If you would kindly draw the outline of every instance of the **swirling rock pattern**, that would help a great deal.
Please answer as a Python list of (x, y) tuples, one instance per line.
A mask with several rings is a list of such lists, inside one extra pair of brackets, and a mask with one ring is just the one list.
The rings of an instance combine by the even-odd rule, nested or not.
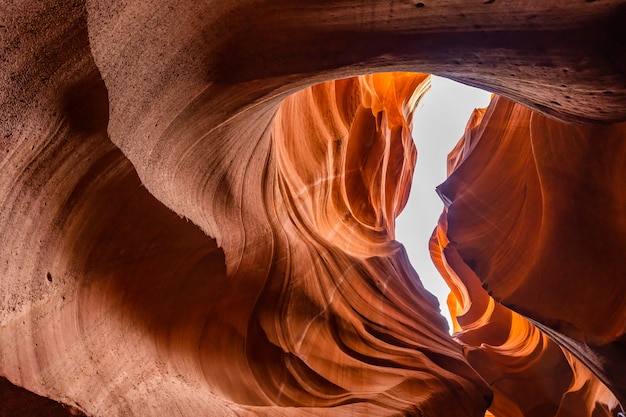
[[(515, 364), (525, 373), (531, 365), (557, 374), (556, 358), (549, 360), (551, 367), (542, 364), (558, 341), (563, 347), (560, 362), (568, 361), (575, 375), (566, 387), (570, 398), (572, 389), (586, 389), (587, 415), (602, 407), (592, 400), (595, 395), (605, 399), (606, 410), (617, 403), (597, 381), (577, 382), (579, 370), (586, 381), (590, 373), (568, 351), (585, 363), (624, 402), (624, 340), (626, 314), (620, 277), (625, 266), (625, 237), (626, 147), (623, 140), (626, 128), (624, 123), (594, 128), (568, 125), (545, 117), (503, 98), (496, 98), (486, 112), (476, 112), (462, 141), (451, 154), (449, 162), (450, 176), (438, 189), (448, 206), (431, 241), (432, 257), (454, 290), (449, 301), (450, 307), (457, 317), (458, 329), (464, 329), (456, 336), (462, 343), (479, 349), (467, 357), (477, 370), (488, 360), (479, 356), (507, 355), (516, 350), (529, 361)], [(559, 412), (569, 416), (582, 406), (579, 401), (569, 405), (564, 395)], [(593, 259), (603, 259), (603, 266), (592, 267)], [(544, 334), (517, 313), (532, 319)], [(503, 381), (499, 371), (491, 378)], [(529, 409), (518, 415), (533, 415)], [(516, 395), (523, 391), (516, 385)], [(533, 403), (523, 400), (527, 408)], [(509, 312), (502, 304), (517, 312)]]
[[(429, 2), (165, 1), (157, 3), (88, 0), (26, 1), (0, 4), (0, 153), (0, 374), (9, 381), (0, 389), (22, 399), (34, 393), (54, 400), (48, 412), (92, 415), (329, 416), (479, 416), (556, 415), (610, 415), (625, 401), (623, 284), (625, 220), (623, 122), (626, 118), (623, 1), (526, 3), (445, 1), (435, 5)], [(394, 241), (394, 220), (408, 196), (416, 153), (410, 137), (411, 115), (429, 83), (426, 75), (376, 71), (418, 71), (443, 75), (494, 91), (528, 107), (497, 98), (483, 119), (478, 112), (450, 164), (455, 170), (439, 191), (449, 205), (432, 242), (433, 257), (453, 289), (450, 308), (457, 316), (457, 337), (450, 337), (434, 298), (423, 289), (400, 244)], [(19, 400), (9, 415), (43, 413), (44, 401), (35, 412)]]

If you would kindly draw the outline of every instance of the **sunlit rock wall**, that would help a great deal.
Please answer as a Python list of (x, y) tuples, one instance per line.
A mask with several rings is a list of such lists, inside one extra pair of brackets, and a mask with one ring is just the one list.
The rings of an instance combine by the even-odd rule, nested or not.
[[(625, 195), (626, 191), (626, 123), (595, 127), (568, 125), (548, 118), (502, 98), (496, 98), (488, 109), (475, 112), (462, 139), (449, 156), (449, 179), (437, 189), (447, 205), (431, 241), (433, 259), (452, 289), (448, 304), (456, 320), (457, 340), (468, 347), (468, 359), (493, 387), (495, 395), (493, 410), (496, 415), (586, 415), (602, 415), (600, 409), (610, 410), (617, 404), (605, 387), (591, 375), (595, 372), (623, 403), (626, 308), (623, 298), (624, 286), (620, 277), (626, 265)], [(552, 410), (529, 400), (548, 395), (553, 390)], [(493, 364), (516, 357), (512, 368), (498, 370)], [(519, 413), (501, 414), (498, 408), (511, 409), (510, 401), (515, 402)], [(520, 381), (526, 380), (529, 386), (524, 390)], [(545, 379), (542, 384), (536, 379), (541, 373)], [(581, 391), (576, 401), (572, 391)], [(560, 400), (563, 387), (568, 393)]]
[[(98, 416), (305, 416), (481, 416), (556, 415), (606, 416), (616, 412), (625, 396), (623, 287), (625, 219), (623, 124), (607, 124), (626, 120), (623, 1), (522, 3), (449, 1), (441, 2), (204, 2), (26, 1), (0, 3), (0, 237), (0, 375), (8, 381), (0, 389), (12, 398), (0, 410), (13, 416), (53, 413)], [(418, 71), (435, 73), (489, 89), (534, 110), (497, 98), (483, 119), (478, 112), (449, 165), (455, 170), (439, 191), (448, 206), (432, 242), (433, 257), (453, 291), (450, 303), (459, 333), (451, 338), (434, 298), (424, 290), (401, 245), (394, 241), (394, 220), (408, 196), (416, 153), (410, 135), (412, 111), (429, 86), (426, 75), (401, 73), (364, 75), (384, 71)]]

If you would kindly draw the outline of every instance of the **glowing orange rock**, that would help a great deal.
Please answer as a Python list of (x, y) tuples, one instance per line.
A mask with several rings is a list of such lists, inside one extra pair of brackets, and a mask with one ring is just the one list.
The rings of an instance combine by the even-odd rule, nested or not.
[[(426, 75), (406, 74), (379, 74), (322, 84), (290, 96), (281, 106), (275, 120), (273, 139), (276, 147), (281, 198), (275, 202), (285, 204), (289, 218), (281, 222), (292, 246), (300, 237), (307, 243), (310, 259), (299, 269), (305, 253), (292, 261), (292, 275), (299, 282), (283, 287), (283, 296), (294, 300), (282, 308), (283, 324), (272, 325), (278, 333), (271, 339), (288, 341), (302, 332), (302, 326), (315, 335), (304, 344), (300, 338), (282, 348), (303, 357), (322, 375), (336, 374), (326, 355), (342, 368), (340, 375), (326, 378), (349, 391), (376, 392), (387, 389), (396, 399), (386, 404), (386, 409), (410, 412), (432, 413), (437, 406), (458, 414), (481, 412), (466, 410), (462, 399), (470, 395), (477, 399), (487, 395), (480, 381), (459, 359), (453, 345), (449, 345), (434, 304), (421, 286), (404, 253), (393, 239), (393, 230), (389, 225), (404, 205), (415, 159), (415, 151), (410, 134), (410, 113), (428, 85)], [(303, 300), (317, 300), (323, 294), (328, 301), (316, 301), (322, 309), (312, 309), (310, 318), (303, 317)], [(406, 409), (401, 399), (403, 395), (425, 397)], [(418, 328), (411, 324), (414, 317), (426, 318)], [(329, 323), (337, 320), (342, 332)], [(345, 373), (352, 375), (346, 387)], [(448, 372), (453, 369), (456, 376), (450, 379)], [(436, 358), (427, 353), (436, 351)]]
[[(626, 119), (623, 41), (623, 2), (465, 2), (348, 2), (161, 1), (156, 5), (122, 1), (26, 0), (0, 5), (0, 237), (0, 374), (14, 384), (90, 415), (333, 416), (394, 416), (400, 414), (483, 416), (493, 392), (476, 371), (486, 372), (480, 350), (465, 358), (461, 345), (450, 337), (433, 297), (422, 288), (394, 234), (393, 220), (406, 200), (415, 154), (409, 135), (412, 107), (426, 87), (424, 75), (361, 75), (380, 71), (427, 71), (481, 86), (569, 122), (609, 123)], [(449, 211), (447, 234), (462, 259), (494, 292), (495, 298), (544, 324), (536, 324), (583, 360), (623, 401), (624, 385), (621, 286), (609, 276), (623, 269), (623, 194), (618, 192), (623, 171), (622, 125), (582, 128), (555, 125), (538, 115), (532, 138), (551, 132), (557, 154), (539, 146), (545, 165), (537, 164), (536, 178), (528, 173), (533, 163), (498, 149), (499, 163), (521, 174), (517, 183), (497, 186), (469, 172), (466, 181), (507, 209), (482, 218), (477, 235), (460, 213)], [(566, 354), (553, 345), (541, 358), (569, 368), (572, 399), (585, 398), (584, 411), (597, 402), (604, 413), (613, 400)], [(537, 280), (558, 270), (583, 270), (586, 283), (599, 262), (607, 265), (597, 286), (568, 286), (562, 303), (549, 306), (562, 282), (552, 280), (544, 299), (536, 299)], [(555, 211), (529, 212), (522, 225), (515, 225), (517, 194), (512, 192), (541, 181), (541, 195), (528, 195)], [(518, 259), (533, 258), (518, 282), (510, 280), (511, 258), (489, 246), (499, 239), (522, 251)], [(560, 226), (559, 219), (580, 220), (594, 231), (587, 254), (578, 234)], [(490, 379), (496, 395), (493, 412), (521, 399)], [(586, 295), (606, 298), (607, 306), (572, 308)], [(606, 209), (601, 222), (586, 196), (595, 192)], [(485, 222), (493, 217), (512, 227), (516, 239)], [(541, 219), (540, 247), (529, 237), (528, 228)], [(494, 337), (503, 340), (502, 330), (525, 321), (494, 323)], [(551, 263), (565, 249), (576, 261)], [(582, 139), (571, 150), (562, 139), (571, 134)], [(551, 391), (533, 410), (553, 402), (558, 394)], [(595, 132), (608, 140), (597, 148), (590, 138)], [(561, 190), (562, 177), (580, 186)], [(504, 135), (516, 135), (515, 126), (500, 127)], [(475, 295), (476, 306), (490, 305), (486, 298)], [(585, 200), (579, 213), (571, 200)], [(554, 243), (567, 235), (569, 247)], [(587, 184), (584, 171), (594, 172)], [(529, 156), (527, 145), (518, 156)]]
[[(624, 267), (626, 246), (620, 236), (626, 210), (623, 204), (623, 170), (626, 165), (626, 148), (623, 144), (625, 124), (593, 129), (567, 125), (546, 118), (502, 98), (495, 98), (486, 113), (475, 113), (465, 137), (450, 156), (450, 178), (438, 189), (448, 206), (431, 244), (433, 258), (453, 290), (448, 306), (456, 317), (457, 339), (471, 348), (467, 358), (495, 389), (493, 415), (591, 415), (617, 408), (618, 403), (609, 392), (578, 360), (518, 314), (507, 310), (501, 303), (534, 319), (541, 328), (571, 351), (611, 387), (618, 398), (623, 398), (620, 341), (623, 336), (626, 311), (621, 306), (619, 271)], [(536, 406), (529, 398), (540, 398), (542, 394), (530, 392), (537, 387), (542, 377), (551, 388), (553, 397)], [(606, 235), (600, 231), (610, 229), (617, 232), (606, 247)], [(591, 257), (603, 260), (607, 263), (590, 269)], [(580, 344), (564, 342), (564, 336), (578, 340)], [(612, 356), (604, 350), (614, 345)], [(508, 388), (499, 389), (496, 384), (508, 384)], [(529, 382), (526, 390), (520, 380)], [(492, 363), (503, 363), (501, 370)]]
[[(3, 349), (0, 371), (18, 384), (92, 414), (159, 413), (228, 415), (247, 412), (256, 415), (297, 415), (302, 414), (391, 416), (402, 412), (435, 415), (444, 408), (459, 415), (481, 416), (490, 402), (490, 390), (465, 360), (460, 347), (449, 337), (433, 297), (424, 290), (400, 245), (393, 240), (393, 220), (406, 201), (416, 153), (410, 136), (411, 112), (428, 85), (426, 74), (383, 74), (327, 83), (296, 93), (281, 104), (266, 137), (267, 152), (258, 161), (242, 160), (239, 166), (263, 171), (263, 176), (244, 175), (245, 199), (217, 200), (222, 230), (220, 247), (193, 225), (166, 209), (142, 187), (130, 164), (99, 130), (83, 142), (85, 157), (74, 159), (71, 180), (62, 181), (44, 200), (49, 210), (38, 218), (35, 237), (52, 245), (35, 275), (47, 293), (40, 302), (20, 304), (20, 314), (10, 315), (0, 333)], [(71, 131), (44, 150), (49, 169), (63, 171), (72, 142), (81, 133)], [(232, 152), (215, 141), (214, 152)], [(85, 91), (100, 91), (96, 79)], [(233, 204), (239, 204), (240, 216), (232, 217)], [(218, 195), (225, 199), (230, 191), (225, 187)], [(225, 173), (237, 167), (233, 159)]]

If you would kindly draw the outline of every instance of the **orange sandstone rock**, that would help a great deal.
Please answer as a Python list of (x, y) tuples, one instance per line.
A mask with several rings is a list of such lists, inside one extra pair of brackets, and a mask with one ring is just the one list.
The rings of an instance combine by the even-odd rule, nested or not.
[[(89, 415), (332, 416), (483, 416), (493, 397), (492, 416), (574, 409), (601, 416), (618, 405), (592, 372), (624, 403), (622, 286), (618, 277), (624, 266), (623, 124), (597, 125), (626, 120), (623, 38), (624, 1), (582, 2), (422, 2), (180, 1), (166, 0), (152, 6), (138, 2), (83, 0), (25, 1), (0, 4), (0, 375), (21, 388), (65, 404), (73, 412)], [(457, 298), (450, 300), (464, 334), (451, 339), (433, 297), (423, 289), (401, 246), (394, 239), (394, 220), (407, 198), (416, 152), (410, 139), (410, 116), (427, 85), (427, 76), (416, 74), (369, 74), (383, 71), (418, 71), (435, 73), (488, 89), (532, 108), (537, 114), (514, 104), (500, 104), (456, 153), (458, 168), (441, 190), (450, 205), (436, 252)], [(558, 382), (543, 391), (532, 387), (552, 364), (560, 370)], [(551, 121), (544, 113), (570, 123), (595, 123), (584, 128)], [(520, 371), (510, 366), (530, 359), (538, 361)], [(503, 349), (480, 349), (480, 338)], [(537, 327), (494, 301), (531, 318)], [(11, 410), (13, 416), (28, 415), (29, 409)], [(493, 292), (493, 300), (480, 291), (483, 284)], [(526, 378), (517, 390), (515, 375)], [(509, 340), (518, 331), (529, 336)], [(536, 396), (525, 403), (523, 393)]]
[[(626, 153), (621, 145), (625, 124), (593, 129), (570, 126), (546, 118), (502, 98), (496, 98), (487, 110), (475, 113), (465, 136), (449, 157), (450, 177), (438, 190), (448, 205), (431, 242), (433, 259), (453, 290), (448, 304), (456, 319), (456, 338), (468, 348), (468, 359), (494, 389), (493, 415), (605, 415), (619, 405), (608, 389), (581, 363), (587, 364), (621, 401), (625, 392), (621, 389), (623, 353), (619, 348), (626, 316), (620, 307), (619, 275), (624, 259), (620, 229), (625, 213), (621, 205), (623, 176), (620, 172), (626, 164)], [(607, 249), (599, 233), (608, 228), (617, 233)], [(591, 262), (590, 255), (606, 260), (607, 265), (585, 268), (581, 266)], [(551, 394), (539, 405), (530, 401)], [(581, 169), (587, 163), (603, 169)], [(603, 144), (595, 144), (597, 135), (601, 135)], [(534, 321), (529, 322), (517, 313), (523, 313)], [(563, 343), (571, 337), (579, 343)], [(553, 253), (548, 261), (545, 253)]]

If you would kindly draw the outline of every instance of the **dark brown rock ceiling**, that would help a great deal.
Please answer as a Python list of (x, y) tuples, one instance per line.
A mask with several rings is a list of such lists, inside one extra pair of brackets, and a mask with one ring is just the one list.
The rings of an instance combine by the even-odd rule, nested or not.
[[(280, 1), (24, 1), (0, 3), (0, 395), (2, 416), (85, 414), (89, 416), (471, 416), (522, 417), (615, 416), (626, 401), (626, 140), (626, 1)], [(451, 337), (436, 301), (423, 287), (401, 244), (394, 240), (395, 219), (407, 200), (417, 153), (411, 138), (412, 113), (429, 86), (429, 72), (496, 92), (489, 109), (476, 111), (448, 163), (449, 179), (437, 189), (447, 205), (429, 243), (433, 259), (452, 291), (448, 303), (456, 331)]]

